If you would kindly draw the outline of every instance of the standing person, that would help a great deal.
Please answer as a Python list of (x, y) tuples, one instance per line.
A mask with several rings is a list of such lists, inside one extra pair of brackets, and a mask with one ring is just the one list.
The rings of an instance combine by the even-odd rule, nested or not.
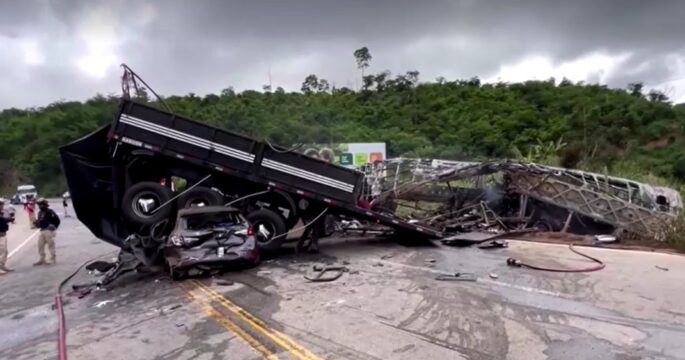
[[(43, 198), (41, 198), (36, 202), (40, 210), (36, 222), (36, 226), (40, 229), (40, 233), (38, 243), (38, 249), (40, 260), (32, 265), (36, 266), (56, 263), (55, 243), (54, 240), (56, 231), (60, 224), (60, 220), (58, 216), (49, 206), (48, 202)], [(50, 262), (45, 262), (45, 246), (47, 245), (51, 258)]]
[(64, 211), (64, 218), (69, 217), (68, 210), (68, 203), (69, 193), (67, 192), (65, 192), (62, 197), (63, 202), (62, 203)]
[(26, 199), (26, 203), (24, 204), (24, 208), (27, 213), (28, 213), (29, 221), (29, 225), (31, 229), (35, 228), (36, 217), (35, 212), (35, 200), (32, 195), (27, 195)]
[(14, 270), (6, 268), (6, 263), (8, 255), (7, 241), (7, 237), (6, 235), (9, 229), (9, 223), (14, 221), (10, 218), (9, 213), (6, 217), (4, 206), (4, 200), (0, 198), (0, 271), (0, 275), (3, 275)]

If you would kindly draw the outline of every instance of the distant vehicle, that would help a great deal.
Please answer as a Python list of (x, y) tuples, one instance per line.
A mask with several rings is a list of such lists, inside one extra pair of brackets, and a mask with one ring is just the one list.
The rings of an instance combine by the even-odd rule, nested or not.
[(18, 203), (16, 204), (25, 204), (27, 201), (27, 196), (31, 195), (34, 199), (37, 198), (37, 191), (35, 186), (33, 185), (21, 185), (17, 187), (17, 192), (15, 196)]
[(205, 271), (224, 268), (230, 265), (245, 266), (253, 266), (259, 264), (259, 255), (253, 229), (237, 208), (214, 206), (203, 206), (183, 209), (178, 211), (175, 227), (172, 231), (164, 247), (164, 254), (172, 279), (179, 279), (189, 275), (200, 274)]

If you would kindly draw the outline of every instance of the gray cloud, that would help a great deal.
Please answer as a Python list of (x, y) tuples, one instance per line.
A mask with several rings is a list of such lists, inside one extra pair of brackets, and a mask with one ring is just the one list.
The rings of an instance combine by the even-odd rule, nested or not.
[(446, 78), (495, 77), (502, 66), (514, 64), (532, 56), (543, 57), (558, 66), (598, 52), (624, 60), (609, 69), (589, 69), (585, 79), (622, 87), (629, 82), (642, 81), (649, 85), (663, 85), (664, 81), (685, 76), (685, 48), (681, 37), (685, 32), (685, 2), (674, 0), (651, 2), (633, 0), (577, 1), (530, 0), (516, 1), (454, 0), (413, 1), (407, 0), (344, 1), (322, 0), (182, 1), (147, 1), (25, 0), (0, 3), (0, 49), (0, 65), (7, 75), (0, 78), (0, 107), (44, 105), (59, 99), (84, 99), (97, 93), (117, 92), (120, 61), (128, 63), (164, 94), (205, 93), (232, 86), (238, 89), (259, 88), (271, 79), (274, 85), (296, 90), (306, 74), (314, 73), (341, 86), (354, 86), (359, 75), (351, 53), (360, 46), (369, 46), (373, 55), (371, 71), (391, 70), (394, 74), (417, 68), (423, 79)]

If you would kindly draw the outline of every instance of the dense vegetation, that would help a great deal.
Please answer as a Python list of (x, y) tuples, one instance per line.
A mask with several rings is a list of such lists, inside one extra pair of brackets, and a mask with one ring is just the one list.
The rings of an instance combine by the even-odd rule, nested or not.
[[(466, 159), (518, 157), (643, 179), (650, 174), (669, 180), (685, 180), (685, 107), (672, 105), (662, 93), (654, 92), (644, 95), (640, 84), (632, 84), (626, 89), (611, 89), (604, 86), (551, 80), (510, 83), (483, 84), (477, 79), (449, 81), (441, 78), (428, 82), (419, 82), (419, 72), (411, 71), (396, 77), (387, 72), (363, 76), (370, 57), (366, 61), (355, 52), (363, 77), (363, 89), (334, 88), (325, 80), (310, 74), (303, 82), (301, 92), (285, 92), (282, 88), (237, 93), (230, 88), (202, 97), (193, 94), (166, 97), (166, 101), (175, 112), (224, 128), (285, 145), (297, 143), (385, 141), (390, 155)], [(55, 195), (65, 190), (57, 148), (110, 121), (117, 102), (117, 98), (97, 96), (84, 102), (60, 102), (45, 107), (21, 110), (10, 109), (0, 112), (0, 181), (2, 194), (10, 194), (12, 188), (21, 182), (32, 182), (46, 195)]]

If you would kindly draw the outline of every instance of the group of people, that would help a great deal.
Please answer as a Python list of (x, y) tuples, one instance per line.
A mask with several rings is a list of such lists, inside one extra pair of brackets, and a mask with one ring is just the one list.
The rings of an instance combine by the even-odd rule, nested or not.
[[(56, 230), (60, 225), (61, 221), (58, 215), (50, 208), (47, 200), (43, 198), (38, 199), (29, 199), (25, 205), (25, 209), (28, 215), (31, 226), (39, 229), (38, 247), (39, 259), (33, 266), (56, 264), (55, 240)], [(0, 276), (14, 271), (6, 266), (6, 262), (8, 257), (7, 234), (10, 226), (15, 220), (5, 212), (5, 206), (4, 201), (0, 199)], [(48, 261), (46, 257), (45, 249), (47, 246), (50, 257)], [(35, 210), (36, 205), (38, 209), (37, 216)]]

